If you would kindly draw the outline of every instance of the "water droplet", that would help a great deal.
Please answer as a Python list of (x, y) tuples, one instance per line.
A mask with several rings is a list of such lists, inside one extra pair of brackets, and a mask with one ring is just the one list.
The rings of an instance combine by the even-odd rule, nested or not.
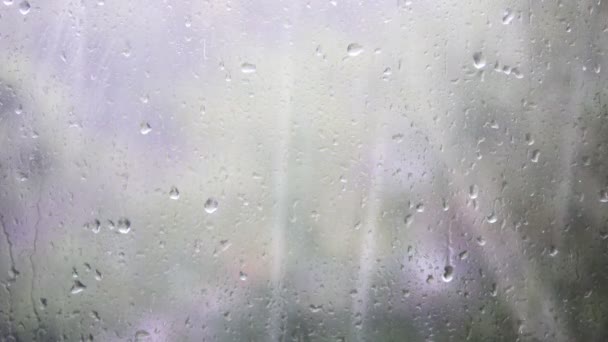
[(107, 220), (107, 224), (106, 222), (107, 227), (109, 230), (113, 230), (115, 229), (115, 225), (113, 221), (111, 220)]
[(352, 43), (347, 46), (347, 52), (348, 56), (354, 57), (359, 55), (364, 51), (362, 46), (356, 43)]
[(477, 69), (481, 69), (485, 67), (487, 62), (485, 58), (481, 52), (477, 52), (473, 54), (473, 63), (475, 68)]
[(486, 217), (486, 219), (488, 223), (492, 223), (492, 224), (497, 222), (497, 215), (496, 217), (495, 213), (494, 213), (490, 214), (490, 215)]
[(477, 185), (471, 185), (469, 188), (469, 195), (470, 199), (475, 199), (477, 198), (479, 193), (479, 189), (478, 189)]
[(241, 66), (241, 72), (245, 74), (251, 74), (256, 72), (256, 65), (249, 63), (243, 63)]
[(95, 278), (97, 281), (101, 281), (102, 279), (102, 275), (100, 271), (96, 269), (95, 272)]
[(420, 213), (424, 212), (424, 210), (425, 208), (423, 203), (420, 203), (416, 205), (416, 211)]
[(408, 227), (412, 224), (413, 220), (413, 215), (409, 214), (405, 216), (404, 221), (406, 227)]
[(490, 293), (492, 297), (496, 297), (497, 295), (497, 284), (495, 283), (493, 283), (491, 287), (491, 289)]
[(174, 186), (170, 188), (169, 195), (170, 199), (174, 200), (178, 200), (180, 196), (179, 190), (175, 187)]
[(540, 154), (540, 150), (536, 149), (531, 152), (530, 158), (531, 162), (536, 163), (539, 161)]
[(478, 245), (480, 246), (484, 246), (486, 244), (486, 240), (482, 237), (481, 236), (476, 239)]
[(529, 145), (533, 145), (535, 141), (534, 140), (534, 139), (531, 134), (532, 133), (526, 133), (525, 136), (526, 143)]
[(600, 202), (604, 203), (608, 203), (608, 191), (606, 190), (601, 190), (599, 193), (599, 198)]
[(204, 204), (204, 209), (207, 213), (211, 214), (215, 212), (218, 208), (218, 206), (219, 204), (217, 200), (213, 198), (209, 198)]
[(138, 330), (135, 334), (135, 340), (136, 342), (145, 340), (146, 339), (150, 336), (150, 333), (145, 330)]
[(3, 1), (4, 5), (9, 6), (13, 4), (14, 2), (14, 0), (5, 0)]
[(146, 135), (150, 133), (152, 129), (149, 123), (147, 122), (142, 122), (140, 125), (140, 132), (142, 135)]
[(239, 275), (239, 279), (242, 281), (246, 281), (248, 277), (249, 276), (245, 273), (241, 271), (240, 271)]
[(323, 305), (312, 305), (312, 303), (309, 307), (310, 311), (313, 313), (317, 313), (322, 311), (323, 309)]
[(514, 17), (514, 15), (511, 9), (506, 9), (502, 18), (502, 22), (505, 26), (506, 25), (510, 24)]
[(129, 219), (123, 217), (118, 220), (117, 227), (117, 231), (122, 234), (126, 234), (130, 232), (131, 228), (131, 224), (129, 220)]
[(558, 249), (554, 246), (551, 246), (549, 250), (549, 254), (551, 257), (555, 257), (558, 253)]
[(31, 8), (31, 7), (28, 1), (22, 1), (19, 5), (19, 10), (22, 15), (27, 15), (29, 12)]
[(460, 252), (458, 256), (460, 260), (466, 260), (468, 257), (468, 251), (464, 250), (466, 251)]
[(70, 293), (73, 294), (77, 294), (83, 292), (86, 288), (86, 286), (84, 284), (77, 280), (75, 280), (70, 290)]
[(449, 282), (453, 280), (453, 278), (454, 268), (450, 265), (446, 265), (448, 266), (445, 266), (443, 275), (442, 276), (442, 280), (445, 282)]

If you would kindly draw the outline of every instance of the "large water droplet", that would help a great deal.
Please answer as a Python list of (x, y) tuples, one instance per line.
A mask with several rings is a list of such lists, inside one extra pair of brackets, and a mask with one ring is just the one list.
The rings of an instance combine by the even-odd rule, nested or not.
[(347, 54), (352, 57), (354, 57), (360, 55), (364, 50), (362, 46), (356, 43), (352, 43), (347, 46)]
[(449, 282), (453, 280), (453, 278), (454, 268), (450, 265), (446, 265), (448, 266), (445, 266), (443, 275), (442, 276), (442, 280), (445, 282)]
[(9, 6), (13, 4), (14, 0), (5, 0), (3, 1), (4, 5)]
[(243, 63), (241, 66), (241, 72), (245, 74), (250, 74), (255, 73), (257, 69), (256, 66), (256, 65), (249, 63)]
[(475, 68), (477, 69), (481, 69), (485, 67), (487, 62), (485, 58), (481, 52), (477, 52), (473, 54), (473, 63)]
[(218, 206), (219, 204), (217, 200), (213, 198), (209, 198), (204, 204), (204, 209), (207, 213), (211, 214), (215, 212), (218, 208)]
[(124, 218), (120, 218), (117, 223), (117, 231), (122, 234), (126, 234), (130, 232), (131, 228), (131, 224), (129, 219), (122, 217)]
[(31, 8), (31, 7), (28, 1), (22, 1), (19, 5), (19, 10), (22, 15), (27, 15), (29, 12)]

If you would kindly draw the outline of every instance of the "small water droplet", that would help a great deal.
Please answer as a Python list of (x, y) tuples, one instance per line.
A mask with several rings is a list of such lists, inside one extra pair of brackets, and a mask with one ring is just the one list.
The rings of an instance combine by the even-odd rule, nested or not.
[(207, 213), (211, 214), (215, 212), (218, 208), (219, 203), (218, 202), (217, 200), (213, 198), (209, 198), (204, 204), (204, 209)]
[(454, 268), (450, 265), (446, 265), (448, 266), (445, 266), (443, 275), (442, 276), (442, 280), (445, 282), (451, 282), (453, 279)]
[(492, 224), (497, 222), (497, 217), (495, 213), (491, 213), (490, 215), (486, 217), (486, 219), (488, 223), (492, 223)]
[(135, 334), (135, 340), (136, 342), (146, 340), (150, 335), (150, 333), (148, 331), (144, 330), (138, 330)]
[(75, 280), (70, 290), (70, 293), (73, 294), (77, 294), (83, 292), (86, 288), (86, 286), (78, 280)]
[(486, 240), (482, 237), (481, 236), (476, 239), (478, 245), (480, 246), (484, 246), (486, 244)]
[(170, 199), (174, 200), (178, 200), (180, 196), (179, 190), (174, 186), (170, 188), (169, 195)]
[(468, 251), (464, 250), (466, 251), (463, 251), (458, 255), (460, 260), (466, 260), (468, 257)]
[(22, 1), (19, 5), (19, 10), (22, 15), (26, 15), (30, 12), (31, 6), (28, 1)]
[(239, 275), (239, 279), (242, 281), (246, 281), (248, 277), (249, 276), (245, 273), (241, 271), (240, 271)]
[(608, 203), (608, 191), (604, 189), (599, 192), (599, 201), (603, 203)]
[(406, 227), (409, 227), (413, 222), (413, 215), (409, 214), (405, 216), (404, 221)]
[(536, 149), (531, 152), (530, 158), (531, 162), (536, 163), (539, 161), (540, 154), (540, 150)]
[(249, 63), (243, 63), (241, 66), (241, 72), (245, 74), (251, 74), (256, 72), (257, 70), (256, 65)]
[(311, 304), (309, 307), (310, 311), (313, 313), (317, 313), (322, 311), (323, 309), (323, 305), (315, 305)]
[(558, 249), (554, 246), (551, 246), (549, 250), (549, 254), (551, 257), (555, 257), (558, 253)]
[(142, 122), (140, 125), (140, 132), (142, 135), (146, 135), (150, 133), (152, 129), (149, 123), (147, 122)]
[(514, 15), (511, 9), (506, 9), (502, 18), (502, 22), (505, 26), (506, 25), (510, 24), (514, 17)]
[(420, 213), (424, 212), (425, 208), (423, 203), (420, 203), (416, 205), (416, 211)]
[(354, 57), (360, 55), (364, 50), (362, 46), (360, 44), (356, 43), (352, 43), (347, 46), (347, 52), (348, 56)]
[(131, 228), (131, 224), (129, 219), (123, 217), (118, 220), (117, 227), (117, 231), (122, 234), (126, 234), (130, 232)]
[(485, 58), (481, 52), (477, 52), (473, 54), (473, 63), (475, 68), (477, 69), (481, 69), (485, 67), (487, 62)]
[(475, 199), (478, 197), (479, 191), (478, 186), (476, 185), (471, 185), (469, 188), (469, 195), (470, 199)]
[(14, 2), (14, 0), (5, 0), (3, 1), (4, 5), (9, 6), (13, 4)]

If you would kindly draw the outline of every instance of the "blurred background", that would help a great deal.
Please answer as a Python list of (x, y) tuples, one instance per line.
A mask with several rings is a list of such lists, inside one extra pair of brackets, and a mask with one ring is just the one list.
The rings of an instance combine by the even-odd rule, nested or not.
[(604, 1), (390, 0), (230, 1), (2, 0), (0, 12), (0, 341), (608, 341), (608, 114), (605, 64), (608, 39), (608, 4)]

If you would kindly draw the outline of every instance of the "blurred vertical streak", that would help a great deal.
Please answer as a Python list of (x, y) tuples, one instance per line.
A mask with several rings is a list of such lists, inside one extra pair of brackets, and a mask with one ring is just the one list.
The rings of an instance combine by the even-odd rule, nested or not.
[[(383, 191), (382, 172), (384, 168), (382, 165), (386, 149), (386, 144), (378, 137), (384, 137), (388, 133), (383, 129), (379, 132), (371, 129), (370, 140), (369, 155), (367, 161), (367, 188), (362, 191), (361, 208), (364, 213), (362, 225), (363, 229), (359, 254), (359, 269), (356, 280), (356, 285), (357, 295), (354, 296), (352, 305), (353, 323), (351, 326), (355, 329), (355, 333), (351, 335), (358, 341), (365, 340), (366, 315), (368, 310), (370, 282), (373, 275), (376, 252), (376, 234), (381, 203), (380, 200), (383, 196), (382, 191)], [(373, 127), (373, 122), (367, 124)]]
[[(289, 170), (290, 134), (290, 124), (293, 110), (292, 91), (294, 80), (291, 54), (293, 52), (289, 44), (291, 40), (291, 31), (286, 30), (284, 49), (279, 55), (283, 56), (281, 84), (277, 87), (280, 93), (277, 99), (278, 103), (277, 117), (275, 130), (276, 134), (274, 143), (275, 149), (272, 162), (272, 172), (274, 176), (273, 192), (274, 210), (271, 236), (272, 240), (271, 245), (272, 260), (271, 271), (271, 291), (272, 301), (270, 311), (269, 333), (270, 341), (280, 341), (283, 334), (283, 327), (282, 314), (286, 308), (285, 301), (282, 294), (283, 281), (286, 267), (285, 256), (285, 226), (287, 222), (287, 217), (289, 189), (288, 174)], [(296, 6), (290, 7), (297, 10)]]

